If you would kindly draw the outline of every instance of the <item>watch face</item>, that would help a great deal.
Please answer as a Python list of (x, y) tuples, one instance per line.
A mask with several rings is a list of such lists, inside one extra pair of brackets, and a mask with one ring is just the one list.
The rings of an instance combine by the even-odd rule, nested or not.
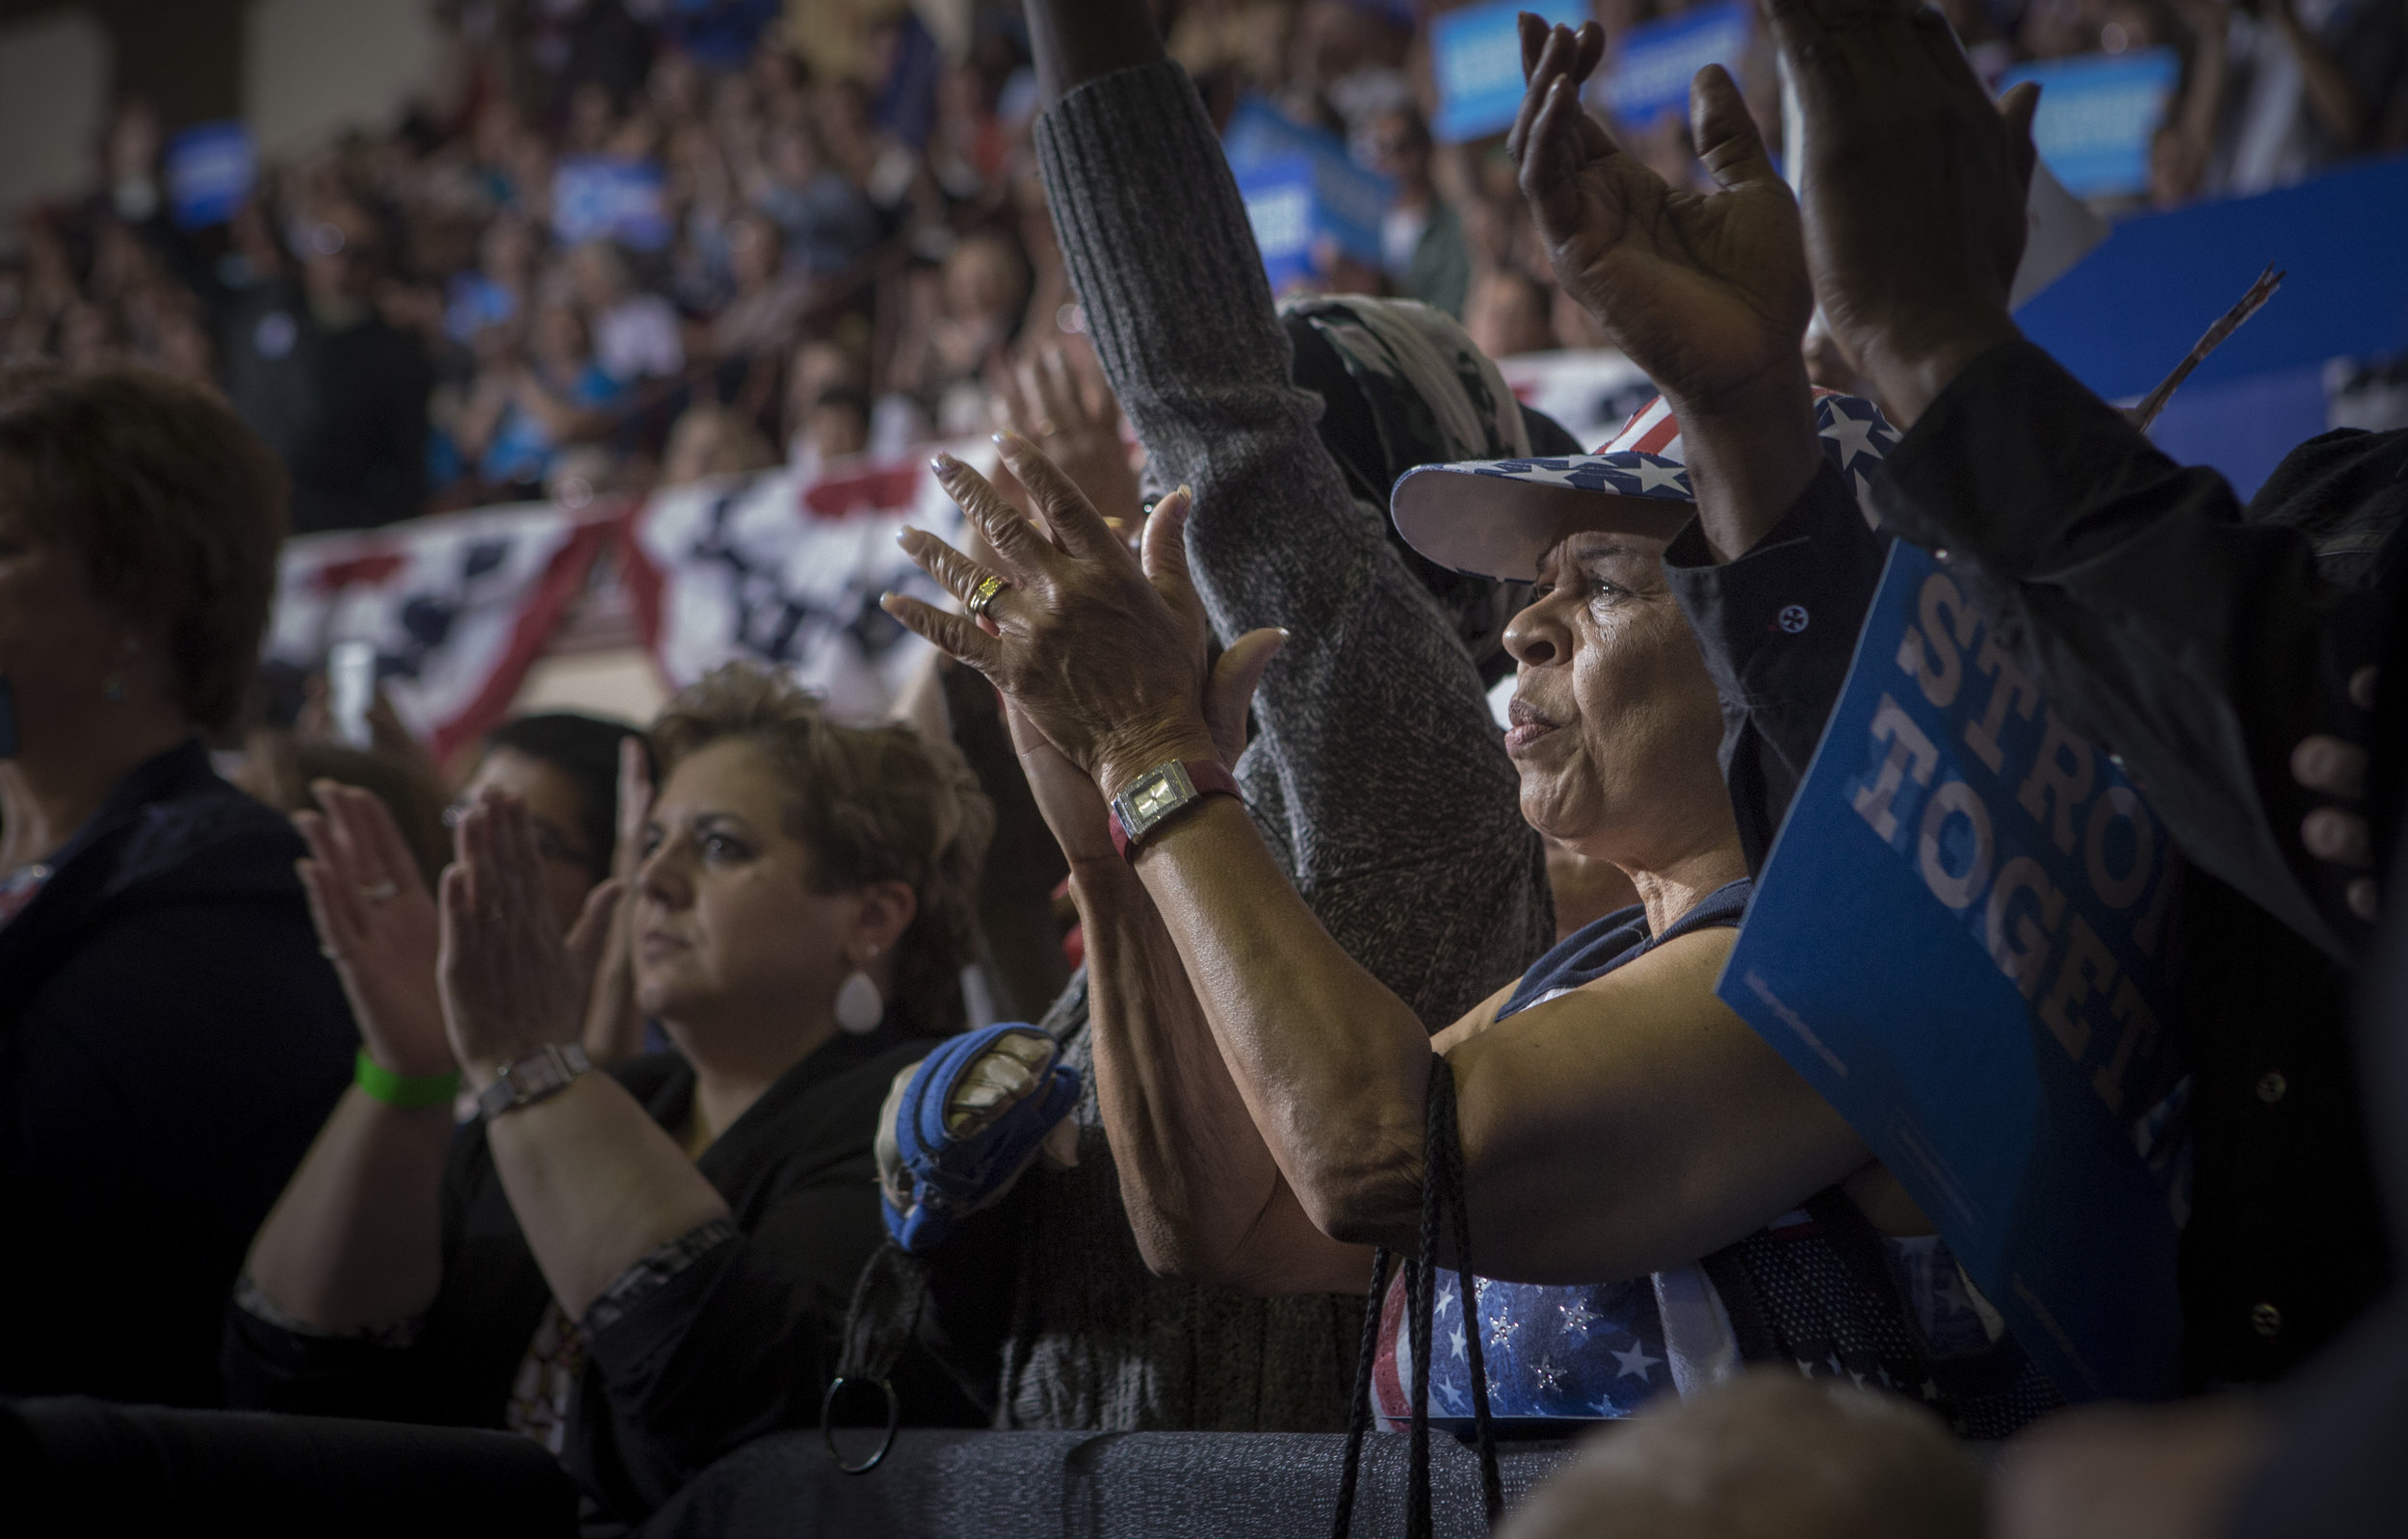
[(1184, 766), (1174, 761), (1147, 773), (1116, 799), (1114, 805), (1128, 838), (1139, 838), (1196, 796)]
[(1176, 803), (1178, 796), (1177, 788), (1168, 783), (1167, 778), (1158, 775), (1139, 788), (1133, 799), (1133, 805), (1141, 820), (1150, 822), (1159, 817)]

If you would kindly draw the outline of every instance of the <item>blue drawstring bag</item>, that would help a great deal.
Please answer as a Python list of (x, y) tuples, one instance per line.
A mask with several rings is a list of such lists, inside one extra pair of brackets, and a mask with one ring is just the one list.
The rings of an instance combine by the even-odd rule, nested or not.
[(1041, 1087), (1020, 1099), (981, 1132), (959, 1138), (945, 1130), (945, 1109), (971, 1065), (1003, 1036), (1017, 1033), (1051, 1040), (1034, 1027), (1019, 1023), (1001, 1023), (946, 1039), (914, 1072), (903, 1092), (894, 1130), (901, 1165), (910, 1184), (910, 1206), (900, 1211), (890, 1192), (880, 1206), (887, 1230), (903, 1251), (920, 1254), (943, 1244), (960, 1221), (1001, 1192), (1033, 1158), (1044, 1137), (1076, 1105), (1083, 1087), (1078, 1072), (1056, 1061), (1044, 1070)]

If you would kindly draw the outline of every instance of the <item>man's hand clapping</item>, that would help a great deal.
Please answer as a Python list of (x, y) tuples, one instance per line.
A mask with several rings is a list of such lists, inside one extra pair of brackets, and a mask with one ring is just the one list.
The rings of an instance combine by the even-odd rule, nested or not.
[(1625, 150), (1580, 104), (1580, 88), (1603, 57), (1606, 36), (1593, 21), (1574, 31), (1525, 13), (1519, 17), (1528, 91), (1506, 144), (1558, 280), (1668, 397), (1685, 425), (1695, 419), (1752, 410), (1769, 384), (1804, 400), (1800, 342), (1814, 306), (1795, 201), (1774, 170), (1735, 84), (1718, 65), (1700, 71), (1691, 87), (1692, 125), (1700, 158), (1721, 190), (1707, 196), (1672, 186)]
[(1990, 347), (2019, 337), (2007, 302), (2026, 240), (2026, 196), (2035, 158), (2029, 130), (2039, 90), (2026, 83), (1993, 105), (1940, 13), (1915, 0), (1761, 0), (1802, 108), (1805, 143), (1789, 151), (1802, 156), (1806, 244), (1815, 291), (1838, 345), (1870, 383), (1896, 427), (1908, 428), (1966, 364)]
[(1579, 103), (1580, 88), (1605, 53), (1606, 36), (1593, 22), (1573, 31), (1524, 13), (1519, 27), (1529, 88), (1506, 144), (1557, 278), (1661, 390), (1680, 422), (1707, 544), (1722, 560), (1736, 559), (1772, 528), (1815, 476), (1820, 454), (1801, 341), (1814, 308), (1797, 205), (1776, 171), (1735, 84), (1718, 65), (1699, 71), (1691, 84), (1691, 117), (1700, 157), (1720, 189), (1706, 195), (1672, 186), (1623, 148)]

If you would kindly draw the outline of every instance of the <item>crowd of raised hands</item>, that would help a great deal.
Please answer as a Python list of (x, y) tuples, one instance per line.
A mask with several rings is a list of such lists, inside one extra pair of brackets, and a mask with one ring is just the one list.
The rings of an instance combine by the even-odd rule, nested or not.
[[(1694, 82), (1690, 132), (1711, 191), (1665, 180), (1581, 107), (1578, 93), (1606, 52), (1603, 30), (1521, 19), (1528, 94), (1507, 143), (1538, 236), (1561, 287), (1662, 391), (1681, 426), (1700, 536), (1713, 563), (1739, 561), (1780, 527), (1823, 465), (1802, 346), (1812, 315), (1899, 433), (1939, 410), (1974, 411), (1953, 385), (2021, 342), (2007, 300), (2025, 243), (2036, 87), (1993, 96), (1940, 12), (1897, 0), (1778, 0), (1764, 11), (1803, 109), (1802, 204), (1780, 178), (1736, 83), (1717, 65)], [(1003, 434), (1003, 463), (1034, 506), (1016, 507), (969, 467), (940, 456), (934, 469), (968, 516), (977, 542), (967, 553), (922, 532), (904, 536), (909, 554), (964, 606), (959, 613), (890, 594), (888, 612), (1001, 690), (1039, 801), (1077, 872), (1091, 935), (1118, 861), (1106, 842), (1108, 803), (1152, 787), (1165, 764), (1232, 763), (1229, 723), (1286, 633), (1235, 636), (1217, 665), (1189, 558), (1189, 523), (1211, 515), (1184, 486), (1156, 502), (1135, 545), (1114, 536), (1074, 480), (1020, 436)], [(1381, 1007), (1289, 961), (1272, 934), (1301, 916), (1243, 917), (1280, 883), (1225, 803), (1207, 799), (1136, 864), (1155, 908), (1197, 997), (1183, 1007), (1151, 999), (1111, 1029), (1141, 1035), (1201, 1003), (1189, 1027), (1217, 1042), (1242, 1103), (1272, 1153), (1273, 1200), (1252, 1213), (1258, 1252), (1283, 1201), (1330, 1239), (1412, 1245), (1407, 1211), (1331, 1195), (1317, 1116), (1374, 1142), (1405, 1135), (1396, 1121), (1350, 1121), (1390, 1068), (1366, 1015)], [(2224, 1398), (2166, 1411), (2074, 1412), (2015, 1446), (1992, 1485), (1993, 1530), (2016, 1535), (2213, 1532), (2275, 1437), (2251, 1402)], [(2312, 938), (2377, 918), (2363, 745), (2318, 731), (2301, 736), (2278, 774), (2321, 802), (2277, 834), (2295, 851), (2289, 869), (2236, 858), (2215, 870)], [(2283, 794), (2229, 765), (2177, 763), (2135, 754), (2170, 804), (2224, 772), (2226, 793), (2272, 805)], [(1496, 1024), (1478, 1016), (1440, 1035), (1471, 1128), (1494, 1128), (1472, 1041)], [(2312, 919), (2296, 906), (2299, 855), (2344, 871), (2345, 896)], [(1315, 1004), (1271, 1029), (1264, 991), (1284, 986)], [(1345, 1020), (1345, 1050), (1304, 1048), (1308, 1020)], [(2378, 674), (2364, 665), (2348, 673), (2352, 706), (2373, 711)], [(1650, 1476), (1618, 1457), (1628, 1488), (1594, 1500), (1621, 1510)], [(1341, 1287), (1344, 1265), (1289, 1272), (1288, 1286)], [(1479, 1135), (1464, 1133), (1474, 1209), (1481, 1205)], [(2214, 867), (2218, 840), (2175, 823)], [(1418, 1105), (1423, 1069), (1401, 1071), (1402, 1095)], [(2006, 587), (2036, 580), (1993, 557)], [(1418, 1056), (1419, 1032), (1400, 1026), (1398, 1054)], [(1315, 1066), (1314, 1051), (1336, 1052), (1347, 1063)], [(2250, 701), (2216, 703), (2247, 721)], [(2212, 546), (2213, 518), (2191, 536)], [(1521, 642), (1526, 696), (1533, 664)]]

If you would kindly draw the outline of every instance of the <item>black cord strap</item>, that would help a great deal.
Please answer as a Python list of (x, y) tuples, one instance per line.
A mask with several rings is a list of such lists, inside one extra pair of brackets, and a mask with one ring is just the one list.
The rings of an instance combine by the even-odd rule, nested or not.
[[(823, 1398), (821, 1424), (824, 1443), (842, 1474), (862, 1474), (874, 1470), (892, 1449), (901, 1409), (890, 1377), (902, 1355), (916, 1337), (929, 1285), (923, 1262), (907, 1254), (890, 1239), (872, 1256), (859, 1275), (845, 1323), (837, 1369)], [(838, 1391), (850, 1384), (873, 1384), (883, 1392), (886, 1403), (885, 1434), (876, 1452), (858, 1465), (846, 1465), (834, 1443), (832, 1416)]]
[[(1442, 1209), (1452, 1209), (1451, 1240), (1460, 1290), (1486, 1524), (1492, 1529), (1503, 1514), (1503, 1496), (1480, 1335), (1478, 1285), (1473, 1268), (1461, 1143), (1452, 1068), (1443, 1056), (1432, 1056), (1426, 1109), (1423, 1197), (1418, 1252), (1405, 1263), (1406, 1320), (1414, 1364), (1406, 1523), (1406, 1539), (1429, 1539), (1433, 1526), (1428, 1458), (1428, 1386), (1436, 1291), (1435, 1260)], [(1332, 1534), (1334, 1539), (1348, 1539), (1359, 1476), (1362, 1445), (1370, 1417), (1371, 1388), (1391, 1259), (1384, 1246), (1376, 1252), (1362, 1335), (1352, 1409)]]

